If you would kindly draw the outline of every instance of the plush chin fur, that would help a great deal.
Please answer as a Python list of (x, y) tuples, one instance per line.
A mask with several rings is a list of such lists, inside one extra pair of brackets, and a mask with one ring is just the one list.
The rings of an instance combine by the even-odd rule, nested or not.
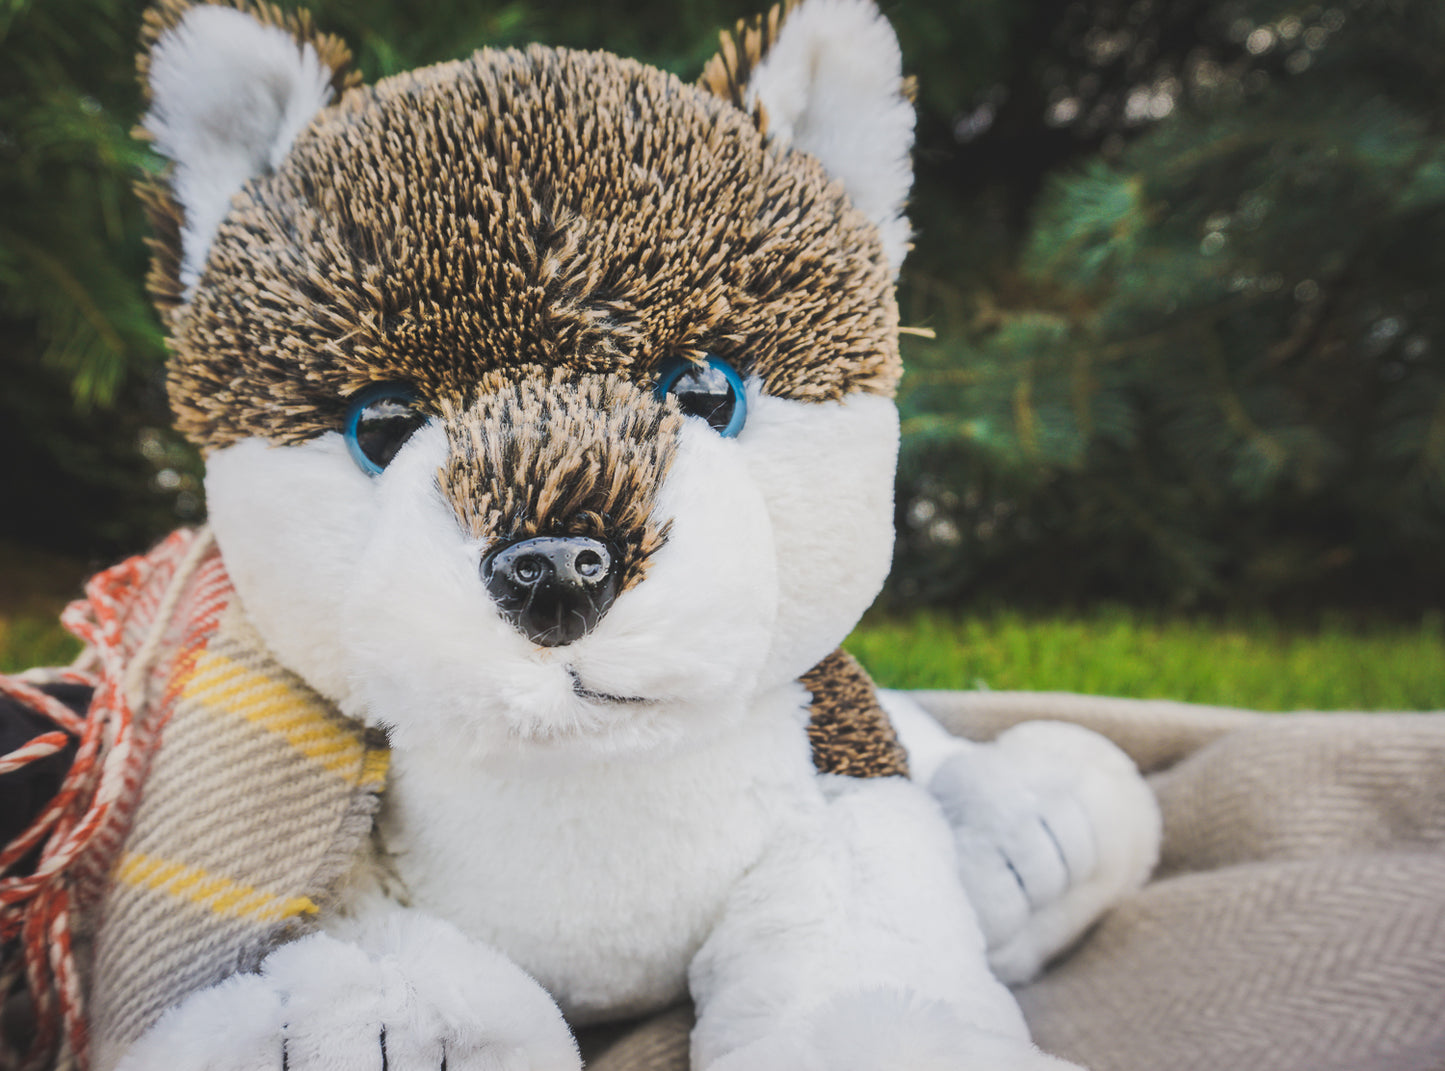
[(858, 394), (840, 403), (804, 403), (767, 397), (752, 386), (748, 424), (737, 439), (722, 439), (698, 419), (685, 420), (675, 461), (656, 499), (657, 521), (669, 526), (667, 541), (654, 557), (642, 582), (624, 592), (592, 632), (572, 645), (537, 648), (498, 614), (479, 577), (484, 541), (467, 535), (436, 482), (447, 451), (445, 429), (435, 420), (416, 433), (383, 474), (373, 478), (359, 472), (337, 433), (298, 446), (274, 447), (254, 438), (216, 452), (208, 459), (207, 490), (213, 527), (242, 603), (277, 657), (351, 714), (388, 727), (397, 746), (461, 748), (473, 754), (612, 754), (701, 739), (739, 717), (752, 697), (798, 677), (836, 646), (873, 597), (890, 563), (892, 474), (897, 437), (896, 411), (890, 400)]

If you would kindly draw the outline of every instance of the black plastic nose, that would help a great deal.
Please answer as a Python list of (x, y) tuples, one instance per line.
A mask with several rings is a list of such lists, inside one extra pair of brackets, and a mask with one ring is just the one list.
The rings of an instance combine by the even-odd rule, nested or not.
[(506, 545), (489, 553), (482, 562), (482, 579), (503, 616), (534, 643), (549, 647), (570, 644), (588, 633), (609, 609), (616, 596), (615, 556), (602, 541), (584, 537), (539, 536)]

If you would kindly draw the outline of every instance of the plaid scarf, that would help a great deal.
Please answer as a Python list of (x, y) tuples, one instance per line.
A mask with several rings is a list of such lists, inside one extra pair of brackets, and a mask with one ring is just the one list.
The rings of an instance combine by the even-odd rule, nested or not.
[[(23, 1065), (106, 1069), (167, 1009), (192, 992), (256, 965), (269, 949), (307, 929), (323, 900), (363, 847), (385, 778), (388, 755), (383, 738), (347, 718), (271, 658), (242, 612), (213, 541), (205, 529), (176, 531), (153, 551), (97, 575), (61, 619), (87, 646), (75, 666), (47, 677), (88, 684), (96, 690), (86, 718), (62, 721), (64, 708), (33, 687), (38, 677), (0, 679), (0, 688), (55, 718), (59, 730), (0, 760), (11, 765), (64, 747), (69, 733), (79, 739), (75, 762), (58, 796), (16, 842), (0, 851), (0, 939), (6, 950), (0, 983), (7, 1010), (30, 1001), (38, 1033)], [(40, 862), (32, 875), (4, 877), (6, 868), (41, 843)], [(0, 1051), (0, 1064), (15, 1066), (20, 1058)]]

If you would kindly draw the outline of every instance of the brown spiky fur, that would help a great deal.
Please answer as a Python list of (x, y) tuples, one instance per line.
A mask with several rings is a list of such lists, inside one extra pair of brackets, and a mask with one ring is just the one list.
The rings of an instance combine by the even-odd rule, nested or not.
[(622, 376), (571, 375), (563, 368), (513, 382), (500, 373), (491, 373), (483, 383), (477, 401), (463, 413), (444, 403), (443, 414), (451, 450), (440, 483), (466, 530), (489, 544), (549, 534), (590, 537), (608, 541), (621, 555), (618, 592), (634, 585), (667, 535), (652, 519), (654, 500), (674, 457), (682, 417), (675, 404), (663, 406)]
[(800, 679), (813, 697), (808, 731), (815, 767), (821, 772), (856, 777), (908, 776), (907, 755), (884, 711), (878, 702), (873, 682), (861, 665), (840, 647)]
[(348, 395), (375, 381), (406, 381), (433, 413), (446, 401), (465, 406), (486, 372), (530, 366), (622, 374), (648, 385), (665, 358), (717, 353), (779, 397), (823, 401), (859, 391), (891, 394), (899, 374), (896, 307), (876, 232), (812, 158), (769, 149), (747, 117), (731, 106), (662, 72), (610, 56), (534, 48), (524, 52), (486, 52), (350, 92), (301, 135), (280, 170), (247, 183), (217, 235), (196, 295), (173, 318), (170, 395), (180, 429), (205, 451), (257, 434), (279, 443), (298, 443), (340, 426)]

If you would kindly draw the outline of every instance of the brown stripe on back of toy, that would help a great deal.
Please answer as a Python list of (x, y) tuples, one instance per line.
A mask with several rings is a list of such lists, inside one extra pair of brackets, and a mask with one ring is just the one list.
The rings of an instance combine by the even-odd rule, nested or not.
[(907, 755), (877, 697), (873, 682), (861, 665), (841, 648), (836, 650), (800, 679), (813, 696), (808, 731), (815, 767), (821, 772), (856, 777), (908, 776)]

